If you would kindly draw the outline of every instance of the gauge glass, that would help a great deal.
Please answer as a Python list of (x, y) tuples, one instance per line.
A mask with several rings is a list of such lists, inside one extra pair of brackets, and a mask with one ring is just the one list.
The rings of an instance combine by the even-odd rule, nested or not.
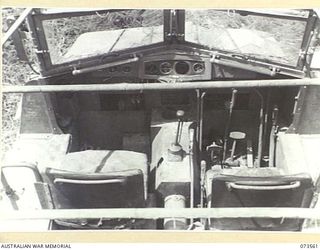
[(178, 61), (175, 65), (175, 70), (177, 74), (186, 74), (188, 73), (190, 68), (189, 64), (185, 61)]
[(152, 63), (151, 64), (147, 64), (145, 69), (146, 73), (150, 75), (154, 75), (158, 74), (158, 68), (156, 64)]
[(169, 62), (164, 62), (160, 64), (160, 72), (163, 74), (167, 74), (171, 73), (172, 69), (172, 64)]
[(129, 65), (125, 66), (122, 68), (122, 71), (126, 73), (132, 72), (131, 71), (131, 66), (127, 66)]
[(196, 63), (193, 65), (193, 69), (195, 73), (200, 73), (204, 71), (204, 65), (201, 63)]
[(109, 68), (109, 72), (113, 73), (114, 72), (118, 72), (119, 71), (119, 67), (118, 66), (114, 66)]

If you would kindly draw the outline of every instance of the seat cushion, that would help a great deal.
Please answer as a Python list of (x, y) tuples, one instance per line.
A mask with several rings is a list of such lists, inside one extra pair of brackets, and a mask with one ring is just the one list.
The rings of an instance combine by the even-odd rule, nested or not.
[(122, 150), (87, 150), (85, 151), (75, 152), (67, 154), (62, 159), (60, 163), (59, 169), (67, 171), (83, 173), (106, 173), (122, 171), (131, 170), (139, 170), (143, 171), (145, 198), (147, 193), (148, 169), (147, 154), (130, 151)]
[[(211, 202), (211, 207), (309, 207), (311, 200), (313, 187), (311, 178), (308, 174), (304, 173), (292, 175), (281, 175), (281, 171), (277, 171), (277, 169), (265, 168), (243, 170), (233, 169), (223, 170), (219, 173), (207, 173), (207, 183), (212, 182), (208, 185), (211, 190), (209, 199)], [(219, 219), (211, 220), (211, 226), (217, 229), (232, 230), (265, 230), (296, 231), (300, 230), (303, 220), (295, 219), (281, 219), (259, 218), (236, 218), (234, 219)]]
[(105, 173), (87, 173), (73, 172), (48, 168), (46, 174), (48, 178), (48, 182), (52, 191), (52, 197), (54, 202), (55, 208), (115, 208), (138, 207), (144, 207), (145, 202), (144, 193), (143, 174), (141, 170), (130, 170)]

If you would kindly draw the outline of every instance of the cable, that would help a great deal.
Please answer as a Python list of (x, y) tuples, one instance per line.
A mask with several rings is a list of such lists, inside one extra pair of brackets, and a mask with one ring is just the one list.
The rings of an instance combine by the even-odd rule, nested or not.
[(30, 68), (35, 74), (40, 75), (40, 73), (34, 69), (34, 68), (28, 59), (26, 63), (27, 63), (27, 64)]

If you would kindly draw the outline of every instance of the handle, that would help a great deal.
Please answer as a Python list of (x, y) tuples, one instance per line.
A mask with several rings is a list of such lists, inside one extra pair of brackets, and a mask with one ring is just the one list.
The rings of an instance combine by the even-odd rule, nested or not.
[(289, 184), (281, 185), (276, 185), (278, 184), (272, 185), (249, 185), (242, 183), (227, 182), (226, 184), (228, 189), (231, 190), (233, 187), (233, 189), (248, 190), (268, 190), (266, 191), (275, 190), (281, 190), (298, 188), (301, 184), (300, 181), (294, 181)]
[(125, 181), (125, 179), (117, 179), (99, 180), (78, 180), (72, 179), (56, 178), (55, 180), (54, 178), (54, 183), (60, 183), (77, 184), (103, 184), (120, 183), (124, 183)]
[(236, 100), (236, 96), (238, 91), (235, 89), (232, 90), (232, 95), (230, 103), (230, 109), (229, 111), (231, 114), (234, 107)]

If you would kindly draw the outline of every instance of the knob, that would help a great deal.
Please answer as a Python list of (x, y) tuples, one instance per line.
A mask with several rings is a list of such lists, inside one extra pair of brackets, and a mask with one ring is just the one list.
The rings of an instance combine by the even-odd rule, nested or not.
[(182, 110), (177, 110), (176, 115), (178, 119), (180, 119), (184, 116), (185, 112)]

